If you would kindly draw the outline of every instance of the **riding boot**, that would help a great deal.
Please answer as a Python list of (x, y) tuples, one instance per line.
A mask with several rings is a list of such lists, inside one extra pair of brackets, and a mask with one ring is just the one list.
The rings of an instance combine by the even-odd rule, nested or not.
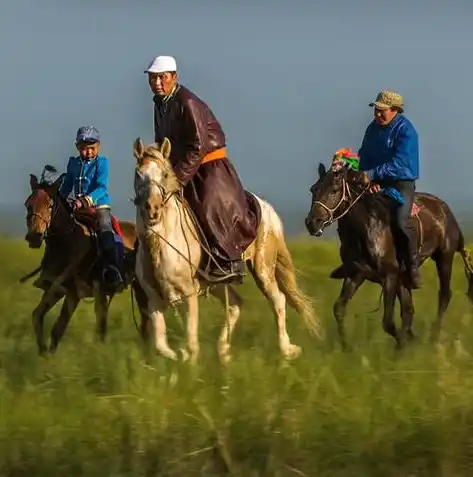
[(107, 230), (100, 233), (98, 236), (101, 249), (105, 263), (103, 268), (102, 277), (105, 284), (110, 287), (116, 289), (123, 286), (124, 282), (120, 272), (121, 259), (117, 245), (112, 231)]
[(415, 240), (409, 240), (409, 270), (411, 279), (412, 289), (417, 289), (421, 288), (421, 280), (419, 268), (420, 266), (420, 261), (417, 249), (417, 245)]

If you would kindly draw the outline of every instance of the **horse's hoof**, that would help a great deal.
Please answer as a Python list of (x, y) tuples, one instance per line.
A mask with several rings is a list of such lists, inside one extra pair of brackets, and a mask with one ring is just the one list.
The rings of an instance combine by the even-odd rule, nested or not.
[(331, 272), (329, 276), (332, 279), (344, 279), (348, 277), (348, 272), (347, 274), (346, 266), (342, 264)]
[(440, 332), (436, 330), (432, 331), (431, 331), (429, 339), (431, 345), (435, 345), (439, 343), (440, 337)]
[(349, 344), (345, 343), (342, 343), (341, 346), (342, 352), (345, 353), (349, 353), (353, 352), (353, 346)]
[(301, 355), (302, 351), (301, 347), (300, 346), (291, 344), (286, 348), (282, 352), (285, 359), (288, 360), (292, 360), (297, 358)]
[(189, 361), (190, 360), (190, 356), (189, 352), (185, 349), (184, 348), (180, 348), (179, 350), (181, 355), (181, 361), (184, 362), (184, 363)]
[(220, 354), (219, 357), (220, 363), (223, 365), (227, 365), (231, 362), (232, 358), (230, 354), (228, 353), (224, 353), (226, 354)]
[(407, 334), (407, 340), (412, 343), (415, 343), (419, 341), (418, 337), (411, 331)]
[(156, 349), (156, 354), (165, 358), (169, 359), (173, 361), (178, 361), (178, 357), (176, 353), (173, 351), (169, 349), (170, 350), (166, 350)]
[(406, 348), (406, 341), (402, 340), (404, 341), (400, 341), (396, 342), (395, 347), (395, 353), (398, 354), (402, 353)]

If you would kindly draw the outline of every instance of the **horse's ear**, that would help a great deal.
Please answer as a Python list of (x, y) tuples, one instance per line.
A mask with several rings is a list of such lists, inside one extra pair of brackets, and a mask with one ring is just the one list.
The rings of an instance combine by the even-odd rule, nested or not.
[(49, 187), (53, 190), (58, 190), (61, 185), (63, 180), (66, 175), (66, 173), (62, 173)]
[(30, 174), (30, 186), (33, 192), (38, 186), (39, 182), (37, 176), (34, 174)]
[(323, 163), (319, 163), (318, 170), (319, 178), (321, 179), (326, 173), (326, 168), (324, 164)]
[(169, 159), (171, 152), (171, 144), (170, 140), (166, 137), (165, 137), (160, 147), (161, 153), (165, 159)]
[(133, 147), (133, 154), (137, 161), (140, 162), (143, 156), (144, 150), (144, 146), (143, 142), (139, 136), (134, 142)]

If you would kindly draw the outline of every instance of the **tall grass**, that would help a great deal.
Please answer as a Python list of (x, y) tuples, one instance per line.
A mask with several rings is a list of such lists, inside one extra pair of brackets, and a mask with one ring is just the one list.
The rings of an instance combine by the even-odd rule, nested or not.
[[(224, 476), (264, 477), (308, 476), (347, 477), (470, 476), (473, 453), (473, 333), (470, 310), (465, 297), (466, 285), (459, 259), (455, 265), (453, 302), (445, 318), (440, 346), (433, 348), (427, 342), (429, 327), (435, 316), (437, 287), (434, 269), (429, 263), (422, 269), (424, 288), (415, 293), (416, 314), (414, 328), (420, 340), (401, 355), (395, 354), (393, 340), (381, 330), (380, 311), (371, 312), (377, 305), (379, 288), (367, 283), (349, 306), (346, 331), (354, 350), (346, 355), (339, 350), (331, 309), (341, 283), (328, 279), (328, 272), (338, 264), (336, 245), (315, 240), (300, 240), (291, 244), (296, 266), (301, 270), (301, 284), (316, 300), (318, 312), (328, 331), (325, 343), (312, 342), (298, 316), (289, 311), (289, 331), (294, 341), (304, 347), (302, 357), (287, 365), (279, 360), (274, 320), (268, 306), (249, 279), (242, 289), (246, 304), (233, 339), (233, 360), (226, 371), (220, 368), (216, 355), (216, 342), (224, 314), (213, 299), (202, 301), (201, 330), (202, 356), (195, 374), (184, 365), (170, 364), (159, 358), (145, 364), (132, 316), (129, 295), (120, 296), (112, 305), (108, 341), (105, 345), (95, 343), (93, 305), (84, 302), (74, 316), (56, 356), (48, 359), (38, 358), (29, 316), (41, 293), (29, 285), (17, 286), (18, 277), (37, 265), (41, 252), (30, 251), (22, 241), (1, 241), (0, 301), (3, 305), (0, 322), (0, 476), (114, 476)], [(171, 313), (168, 318), (172, 345), (176, 346), (185, 334)], [(59, 310), (57, 306), (47, 317), (48, 331)]]

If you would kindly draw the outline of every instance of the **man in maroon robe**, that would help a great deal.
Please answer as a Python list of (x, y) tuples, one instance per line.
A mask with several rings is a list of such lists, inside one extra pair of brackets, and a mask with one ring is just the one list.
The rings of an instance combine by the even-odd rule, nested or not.
[(229, 281), (236, 278), (240, 279), (245, 273), (245, 266), (242, 260), (242, 253), (256, 237), (261, 211), (258, 203), (254, 197), (244, 190), (234, 167), (230, 161), (226, 149), (226, 138), (221, 126), (208, 105), (178, 81), (177, 67), (175, 59), (169, 56), (157, 56), (145, 71), (148, 75), (149, 86), (154, 95), (154, 120), (155, 142), (161, 143), (166, 136), (171, 142), (171, 160), (174, 171), (183, 188), (184, 196), (197, 217), (210, 247), (210, 251), (218, 263), (211, 267), (210, 273), (213, 281)]

